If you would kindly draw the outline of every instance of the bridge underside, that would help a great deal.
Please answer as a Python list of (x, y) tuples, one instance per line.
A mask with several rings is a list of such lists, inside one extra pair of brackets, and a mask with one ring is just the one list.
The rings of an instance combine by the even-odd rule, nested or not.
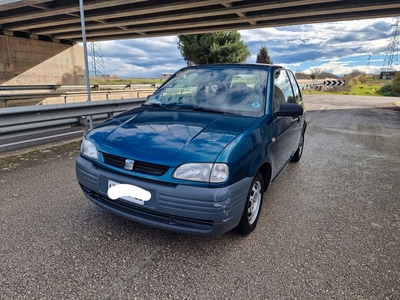
[[(246, 29), (349, 20), (396, 16), (400, 16), (400, 0), (395, 0), (281, 0), (270, 1), (260, 0), (173, 0), (166, 1), (136, 0), (128, 1), (124, 0), (84, 0), (86, 30), (88, 41), (96, 41), (163, 36)], [(70, 44), (82, 41), (79, 1), (73, 0), (6, 0), (0, 2), (0, 34)]]

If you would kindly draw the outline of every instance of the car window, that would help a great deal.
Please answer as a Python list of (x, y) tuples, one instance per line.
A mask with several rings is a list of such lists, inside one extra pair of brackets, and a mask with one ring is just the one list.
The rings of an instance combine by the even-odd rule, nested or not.
[(244, 88), (254, 88), (259, 81), (258, 74), (254, 73), (253, 74), (249, 73), (244, 73), (246, 72), (240, 73), (239, 71), (239, 73), (232, 76), (231, 83), (231, 87), (237, 86), (240, 85)]
[(192, 96), (196, 90), (197, 86), (197, 82), (198, 76), (194, 73), (190, 73), (180, 76), (182, 77), (177, 77), (170, 81), (167, 86), (163, 89), (161, 94), (162, 98), (167, 99), (174, 102), (180, 101), (186, 96)]
[(290, 80), (292, 84), (294, 95), (294, 103), (300, 104), (299, 103), (301, 102), (301, 96), (299, 87), (295, 78), (295, 77), (292, 72), (288, 71), (287, 73), (288, 73)]
[(264, 114), (265, 100), (268, 73), (268, 69), (240, 68), (226, 67), (204, 68), (199, 67), (194, 69), (192, 68), (181, 71), (168, 81), (145, 102), (145, 105), (156, 105), (174, 109), (185, 109), (204, 110), (244, 115), (247, 116), (260, 116)]
[(276, 71), (274, 75), (274, 86), (273, 101), (273, 105), (274, 111), (278, 111), (281, 104), (287, 102), (294, 102), (294, 98), (292, 89), (289, 78), (285, 70), (279, 70), (281, 71)]

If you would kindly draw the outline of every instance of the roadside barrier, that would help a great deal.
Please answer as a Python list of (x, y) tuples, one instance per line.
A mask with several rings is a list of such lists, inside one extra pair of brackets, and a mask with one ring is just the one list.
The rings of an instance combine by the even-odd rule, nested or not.
[(6, 108), (0, 109), (0, 136), (4, 136), (20, 132), (26, 132), (34, 130), (39, 130), (49, 128), (55, 128), (62, 125), (66, 125), (75, 126), (84, 125), (83, 133), (87, 132), (88, 126), (88, 116), (97, 116), (101, 118), (110, 118), (114, 113), (119, 113), (140, 105), (144, 103), (145, 98), (136, 98), (134, 99), (97, 101), (60, 104), (37, 106), (30, 106)]

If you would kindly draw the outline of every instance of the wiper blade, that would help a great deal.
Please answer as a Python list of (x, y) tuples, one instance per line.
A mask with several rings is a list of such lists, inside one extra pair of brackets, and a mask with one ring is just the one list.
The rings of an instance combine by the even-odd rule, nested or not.
[(223, 114), (228, 114), (227, 112), (223, 111), (210, 108), (200, 107), (194, 107), (190, 110), (194, 111), (211, 112)]
[(155, 107), (162, 108), (170, 110), (187, 110), (192, 111), (209, 112), (221, 114), (223, 114), (241, 115), (242, 114), (233, 113), (211, 108), (195, 106), (191, 105), (181, 105), (174, 103), (164, 105), (160, 103), (151, 103), (147, 104), (143, 104), (143, 106), (150, 107)]
[(148, 104), (143, 104), (143, 106), (148, 107), (156, 107), (168, 109), (169, 108), (165, 106), (160, 103), (150, 103)]

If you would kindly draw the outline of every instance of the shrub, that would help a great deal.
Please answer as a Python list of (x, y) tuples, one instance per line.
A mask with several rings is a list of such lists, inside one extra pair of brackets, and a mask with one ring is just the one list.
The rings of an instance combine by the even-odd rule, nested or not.
[(400, 94), (400, 72), (397, 72), (394, 77), (393, 81), (392, 82), (392, 92), (398, 94)]
[(367, 81), (366, 77), (364, 76), (366, 75), (362, 75), (358, 77), (360, 78), (359, 79), (360, 83), (365, 84)]
[(393, 86), (394, 85), (390, 83), (388, 84), (387, 84), (380, 88), (380, 89), (377, 93), (384, 96), (397, 96), (397, 94), (392, 90)]

